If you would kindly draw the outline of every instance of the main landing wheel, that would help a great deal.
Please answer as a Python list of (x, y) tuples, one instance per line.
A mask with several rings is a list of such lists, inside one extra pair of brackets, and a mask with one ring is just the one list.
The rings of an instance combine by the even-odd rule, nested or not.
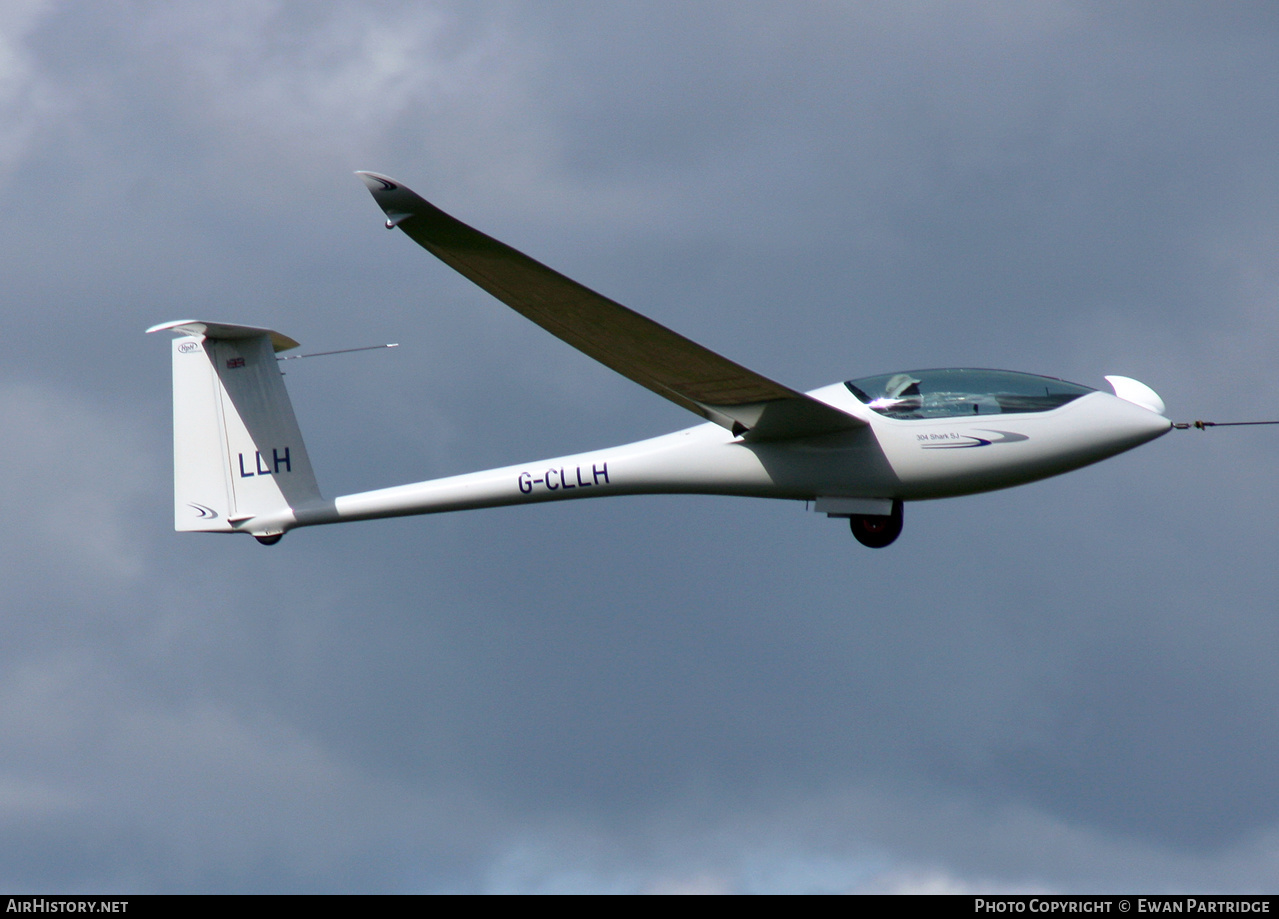
[(853, 535), (862, 545), (872, 548), (883, 548), (894, 542), (901, 533), (903, 526), (903, 502), (895, 498), (890, 515), (854, 515), (850, 517), (850, 525)]

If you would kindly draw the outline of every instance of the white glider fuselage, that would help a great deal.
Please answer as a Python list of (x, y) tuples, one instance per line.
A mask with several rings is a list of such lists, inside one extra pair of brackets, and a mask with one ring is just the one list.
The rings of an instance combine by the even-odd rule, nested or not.
[(349, 495), (246, 521), (242, 527), (256, 534), (275, 534), (294, 527), (356, 520), (606, 496), (675, 493), (760, 497), (815, 501), (817, 510), (835, 516), (888, 513), (891, 502), (951, 497), (1010, 487), (1070, 471), (1121, 453), (1166, 433), (1172, 426), (1163, 415), (1098, 390), (1048, 412), (902, 420), (880, 416), (859, 401), (844, 384), (834, 384), (807, 394), (867, 422), (866, 427), (801, 439), (751, 442), (711, 422), (626, 445)]

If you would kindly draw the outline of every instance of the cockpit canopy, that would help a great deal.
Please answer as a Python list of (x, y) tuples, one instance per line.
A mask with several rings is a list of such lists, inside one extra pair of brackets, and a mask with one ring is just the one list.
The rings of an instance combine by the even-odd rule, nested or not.
[(844, 384), (857, 398), (879, 414), (896, 419), (922, 419), (994, 414), (1042, 412), (1057, 408), (1095, 390), (1088, 387), (1054, 378), (1009, 371), (964, 368), (923, 370), (873, 376), (848, 381)]

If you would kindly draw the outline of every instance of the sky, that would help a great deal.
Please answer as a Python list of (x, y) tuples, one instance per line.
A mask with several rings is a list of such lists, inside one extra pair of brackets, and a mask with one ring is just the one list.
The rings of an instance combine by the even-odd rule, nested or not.
[(1159, 391), (1175, 421), (1279, 418), (1279, 14), (1272, 3), (1080, 2), (894, 3), (448, 2), (5, 2), (0, 10), (0, 262), (3, 267), (0, 498), (0, 889), (16, 892), (1274, 892), (1279, 886), (1279, 578), (1273, 429), (1178, 431), (1131, 453), (1057, 479), (994, 494), (907, 505), (903, 537), (877, 552), (800, 503), (705, 497), (628, 497), (303, 529), (268, 549), (249, 538), (172, 533), (170, 346), (145, 328), (187, 317), (276, 328), (315, 351), (399, 341), (399, 349), (289, 363), (286, 378), (323, 491), (336, 495), (625, 443), (688, 426), (698, 419), (586, 358), (484, 294), (383, 223), (354, 169), (390, 174), (463, 220), (732, 359), (798, 390), (903, 368), (975, 366), (1031, 371), (1102, 387), (1104, 374), (1132, 375)]

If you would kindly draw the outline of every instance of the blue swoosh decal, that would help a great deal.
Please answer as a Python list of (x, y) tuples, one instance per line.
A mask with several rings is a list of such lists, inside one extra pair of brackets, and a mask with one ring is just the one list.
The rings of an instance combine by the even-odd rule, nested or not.
[(1011, 443), (1028, 440), (1028, 435), (991, 429), (983, 429), (984, 433), (999, 435), (996, 439), (986, 439), (971, 435), (964, 435), (965, 441), (944, 441), (922, 444), (922, 449), (963, 449), (988, 446), (1001, 443)]
[(930, 443), (922, 445), (922, 449), (961, 449), (988, 446), (992, 444), (992, 441), (967, 435), (967, 442), (946, 442)]
[(1003, 431), (991, 429), (986, 429), (985, 433), (989, 433), (1001, 435), (999, 439), (992, 441), (994, 443), (1008, 443), (1029, 440), (1028, 436), (1020, 433)]

